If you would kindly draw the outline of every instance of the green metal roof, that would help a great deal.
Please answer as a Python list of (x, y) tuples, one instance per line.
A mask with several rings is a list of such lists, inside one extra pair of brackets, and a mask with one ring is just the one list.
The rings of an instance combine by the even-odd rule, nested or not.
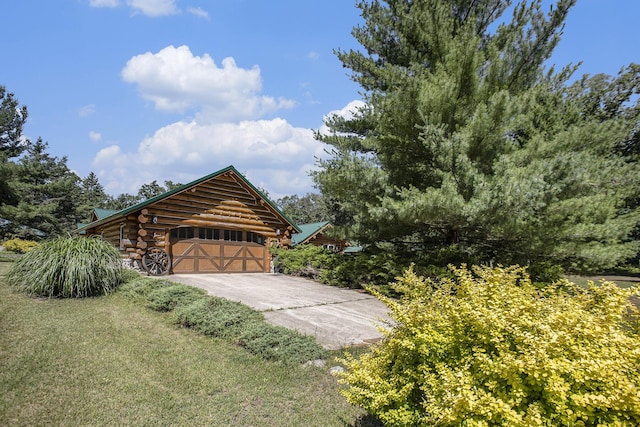
[(292, 235), (292, 246), (306, 242), (309, 238), (321, 231), (331, 223), (328, 221), (327, 221), (313, 223), (303, 224), (298, 225), (299, 230), (300, 228), (300, 233), (296, 233)]
[(300, 231), (296, 224), (288, 217), (270, 200), (231, 165), (230, 166), (173, 189), (157, 196), (151, 198), (132, 206), (119, 211), (115, 211), (110, 215), (86, 225), (77, 231), (86, 231), (86, 229), (95, 227), (111, 221), (117, 218), (123, 217), (142, 209), (149, 205), (189, 189), (215, 177), (219, 176), (228, 172), (232, 172), (237, 176), (263, 199), (286, 221), (293, 226), (295, 231)]
[(99, 220), (105, 218), (106, 218), (117, 213), (119, 211), (108, 209), (94, 208), (94, 213), (97, 219)]

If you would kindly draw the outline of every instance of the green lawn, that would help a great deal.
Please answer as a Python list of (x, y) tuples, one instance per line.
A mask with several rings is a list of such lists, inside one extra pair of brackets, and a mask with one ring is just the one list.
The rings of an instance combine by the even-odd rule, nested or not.
[(147, 425), (334, 426), (367, 425), (372, 423), (362, 410), (350, 406), (338, 392), (338, 385), (326, 368), (293, 367), (266, 362), (227, 342), (202, 336), (190, 330), (176, 327), (168, 314), (157, 313), (135, 304), (121, 295), (80, 299), (33, 299), (10, 292), (1, 277), (11, 263), (0, 262), (0, 425)]
[(581, 286), (586, 287), (589, 281), (591, 281), (597, 284), (603, 279), (616, 283), (619, 287), (624, 288), (628, 288), (634, 286), (640, 285), (640, 278), (631, 276), (614, 275), (588, 276), (581, 276), (571, 275), (566, 277), (567, 279), (577, 285)]

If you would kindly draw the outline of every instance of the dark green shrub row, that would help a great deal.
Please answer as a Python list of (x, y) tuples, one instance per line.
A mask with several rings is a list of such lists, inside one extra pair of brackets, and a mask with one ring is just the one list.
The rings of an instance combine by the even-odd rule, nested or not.
[(161, 279), (151, 278), (137, 274), (137, 277), (134, 277), (124, 283), (118, 290), (120, 294), (124, 295), (133, 300), (141, 301), (146, 305), (150, 294), (158, 290), (170, 287), (177, 284), (165, 279)]
[[(308, 277), (323, 283), (342, 287), (359, 288), (366, 286), (374, 286), (383, 294), (394, 294), (388, 283), (394, 282), (410, 266), (418, 275), (430, 278), (453, 278), (447, 265), (478, 264), (478, 260), (461, 252), (455, 245), (435, 251), (425, 251), (418, 253), (409, 251), (404, 253), (385, 249), (384, 247), (372, 248), (365, 252), (349, 254), (331, 252), (314, 245), (301, 245), (291, 249), (276, 248), (271, 250), (276, 258), (277, 264), (283, 273), (297, 276)], [(561, 267), (549, 262), (536, 262), (529, 266), (528, 271), (533, 281), (546, 284), (562, 279), (563, 271)]]
[(322, 347), (318, 345), (314, 338), (301, 334), (297, 332), (280, 326), (276, 326), (263, 322), (252, 322), (244, 328), (238, 340), (239, 345), (245, 348), (252, 353), (257, 355), (266, 360), (284, 360), (294, 363), (303, 363), (311, 360), (322, 359), (327, 356), (327, 352)]
[(241, 335), (244, 328), (251, 322), (264, 320), (262, 314), (243, 304), (221, 298), (213, 297), (209, 297), (195, 301), (187, 306), (179, 306), (175, 311), (177, 322), (183, 326), (192, 328), (206, 335), (221, 338), (237, 339)]
[(52, 240), (45, 242), (26, 253), (14, 263), (7, 276), (7, 281), (13, 288), (33, 296), (50, 297), (83, 297), (101, 294), (108, 294), (114, 290), (123, 282), (125, 275), (118, 250), (108, 243), (98, 238), (72, 237), (60, 237)]
[(321, 274), (328, 269), (332, 269), (338, 260), (335, 253), (326, 250), (321, 247), (313, 245), (298, 245), (292, 250), (281, 248), (273, 248), (272, 251), (275, 257), (274, 263), (276, 268), (281, 272), (291, 275), (318, 279)]
[[(354, 254), (335, 253), (313, 245), (302, 245), (290, 250), (278, 248), (272, 250), (282, 271), (287, 274), (312, 278), (326, 284), (357, 289), (367, 286), (376, 286), (381, 293), (390, 293), (389, 283), (394, 281), (407, 268), (412, 264), (410, 259), (385, 251), (365, 252)], [(437, 267), (432, 265), (416, 266), (415, 270), (428, 277), (438, 277), (449, 274), (449, 270), (445, 267)]]
[(333, 267), (322, 272), (320, 279), (323, 283), (332, 284), (343, 287), (358, 288), (368, 285), (376, 286), (384, 290), (388, 288), (388, 284), (394, 281), (397, 276), (402, 272), (400, 265), (400, 259), (392, 254), (381, 252), (382, 253), (339, 254), (335, 254), (335, 261)]
[(547, 284), (555, 282), (561, 279), (564, 273), (562, 266), (546, 261), (541, 261), (539, 262), (533, 263), (526, 269), (533, 282)]
[(206, 291), (202, 289), (180, 284), (173, 284), (173, 285), (157, 289), (149, 293), (148, 297), (148, 303), (149, 307), (157, 311), (171, 311), (175, 309), (179, 306), (185, 306), (202, 299), (206, 295)]
[(268, 360), (294, 364), (326, 357), (326, 351), (312, 338), (298, 332), (266, 323), (262, 314), (241, 303), (207, 295), (205, 290), (160, 279), (139, 276), (120, 287), (120, 292), (156, 311), (173, 313), (176, 323), (212, 337), (233, 341), (253, 354)]

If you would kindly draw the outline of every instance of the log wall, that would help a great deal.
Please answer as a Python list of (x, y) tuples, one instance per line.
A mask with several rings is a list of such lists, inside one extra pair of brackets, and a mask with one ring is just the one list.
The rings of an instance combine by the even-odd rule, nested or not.
[(139, 260), (148, 247), (161, 247), (168, 251), (170, 242), (169, 238), (171, 229), (183, 226), (207, 227), (255, 232), (267, 237), (267, 244), (274, 242), (286, 246), (291, 244), (290, 238), (293, 228), (280, 217), (266, 201), (244, 183), (232, 172), (228, 172), (151, 204), (138, 211), (130, 213), (126, 218), (119, 217), (96, 228), (87, 230), (87, 234), (99, 234), (115, 246), (120, 248), (120, 227), (123, 227), (123, 245), (121, 252), (124, 256)]

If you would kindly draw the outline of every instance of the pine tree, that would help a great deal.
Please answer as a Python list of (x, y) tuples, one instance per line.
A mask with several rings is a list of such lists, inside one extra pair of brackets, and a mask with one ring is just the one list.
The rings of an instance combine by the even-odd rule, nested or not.
[[(566, 84), (576, 67), (545, 70), (545, 64), (560, 39), (563, 23), (575, 0), (561, 0), (545, 14), (540, 0), (522, 1), (510, 8), (509, 0), (462, 0), (380, 1), (359, 1), (365, 24), (352, 32), (365, 51), (337, 51), (338, 58), (362, 87), (366, 104), (353, 119), (331, 118), (326, 122), (331, 132), (317, 137), (332, 146), (331, 158), (319, 162), (320, 169), (313, 177), (321, 192), (336, 203), (337, 224), (353, 238), (370, 245), (388, 242), (393, 248), (423, 257), (454, 253), (458, 260), (526, 264), (550, 261), (577, 270), (607, 269), (638, 252), (631, 234), (638, 220), (637, 210), (625, 208), (638, 192), (638, 166), (619, 150), (633, 134), (638, 122), (638, 107), (629, 107), (627, 115), (606, 108), (608, 98), (630, 102), (626, 91), (615, 92), (615, 83), (603, 88), (600, 109), (611, 114), (598, 114), (588, 108), (589, 89)], [(622, 79), (637, 90), (638, 70), (632, 67)], [(509, 9), (513, 13), (510, 22), (502, 17)]]
[(9, 184), (13, 193), (16, 197), (17, 203), (0, 205), (0, 217), (11, 221), (12, 227), (11, 234), (22, 238), (37, 239), (47, 236), (55, 236), (74, 229), (78, 220), (77, 207), (79, 197), (78, 176), (68, 169), (66, 156), (60, 159), (47, 153), (48, 144), (44, 142), (39, 138), (35, 143), (28, 141), (25, 155), (21, 157), (15, 166), (15, 173)]
[(27, 118), (28, 112), (26, 106), (20, 106), (13, 93), (7, 93), (5, 86), (0, 86), (0, 160), (7, 160), (11, 158), (19, 156), (24, 150), (27, 147), (22, 139), (22, 130)]
[(13, 192), (9, 184), (14, 172), (14, 164), (9, 160), (23, 153), (26, 146), (22, 136), (22, 130), (28, 114), (26, 106), (20, 106), (13, 93), (7, 93), (5, 86), (0, 86), (0, 206), (5, 204), (16, 203), (16, 196)]
[(110, 201), (110, 197), (106, 193), (97, 176), (94, 172), (90, 172), (88, 176), (80, 181), (80, 197), (78, 209), (78, 216), (83, 222), (87, 222), (90, 220), (92, 213), (95, 208), (107, 208)]

